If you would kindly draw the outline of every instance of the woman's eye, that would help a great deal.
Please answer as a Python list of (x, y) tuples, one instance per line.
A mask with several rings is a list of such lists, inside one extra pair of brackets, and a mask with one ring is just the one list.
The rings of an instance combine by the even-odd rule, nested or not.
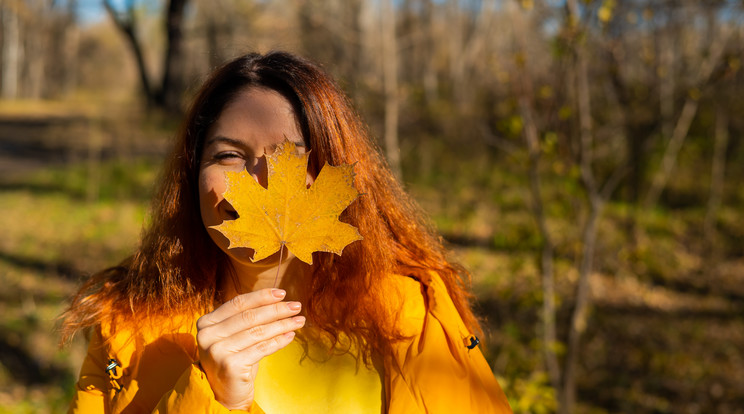
[(234, 152), (222, 152), (214, 155), (214, 158), (219, 161), (222, 161), (240, 158), (242, 157), (238, 154)]

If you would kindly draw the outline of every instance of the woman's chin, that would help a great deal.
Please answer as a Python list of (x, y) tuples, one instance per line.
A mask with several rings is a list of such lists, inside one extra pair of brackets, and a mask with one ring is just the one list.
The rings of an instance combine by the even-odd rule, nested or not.
[[(226, 252), (231, 259), (232, 260), (243, 266), (264, 267), (271, 267), (279, 264), (280, 256), (279, 251), (267, 257), (260, 260), (254, 261), (252, 259), (255, 253), (255, 250), (248, 248), (231, 248)], [(286, 261), (289, 258), (285, 249), (282, 261)]]
[[(229, 258), (235, 265), (247, 267), (270, 267), (278, 265), (280, 260), (280, 253), (279, 251), (260, 260), (254, 261), (252, 260), (255, 254), (255, 250), (251, 248), (243, 247), (228, 248), (230, 241), (220, 232), (212, 228), (208, 228), (208, 232), (214, 242)], [(283, 263), (295, 256), (284, 246), (284, 253), (281, 257)]]

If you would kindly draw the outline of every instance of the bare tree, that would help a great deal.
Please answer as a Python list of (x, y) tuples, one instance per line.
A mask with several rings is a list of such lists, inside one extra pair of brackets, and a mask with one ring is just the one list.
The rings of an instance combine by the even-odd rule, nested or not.
[(721, 204), (725, 178), (726, 154), (729, 138), (728, 127), (729, 122), (727, 112), (721, 105), (716, 108), (716, 118), (714, 136), (714, 149), (712, 161), (712, 165), (709, 194), (704, 221), (704, 234), (709, 246), (713, 246), (712, 240), (715, 230), (716, 217)]
[(496, 0), (485, 0), (481, 2), (478, 9), (468, 12), (469, 6), (461, 6), (458, 0), (450, 0), (448, 4), (451, 21), (448, 29), (450, 68), (450, 73), (455, 103), (462, 108), (473, 101), (473, 96), (477, 89), (474, 85), (474, 79), (468, 76), (479, 63), (489, 42), (491, 42), (494, 36), (496, 25), (494, 25), (496, 4)]
[(1, 87), (3, 99), (15, 99), (18, 95), (18, 87), (20, 82), (21, 46), (19, 14), (25, 10), (25, 6), (23, 2), (11, 2), (4, 4), (0, 11), (2, 14), (2, 83)]
[(659, 71), (660, 83), (659, 87), (660, 109), (662, 128), (662, 136), (671, 138), (673, 130), (673, 119), (675, 103), (674, 94), (675, 96), (675, 49), (674, 45), (675, 39), (671, 30), (666, 30), (668, 31), (660, 36), (660, 64)]
[[(603, 186), (599, 184), (593, 170), (594, 154), (594, 137), (586, 44), (577, 41), (584, 36), (576, 36), (574, 40), (575, 68), (576, 95), (580, 130), (580, 145), (581, 151), (579, 164), (581, 181), (587, 195), (589, 211), (588, 217), (582, 232), (582, 251), (577, 284), (575, 304), (570, 323), (560, 398), (559, 412), (567, 414), (575, 412), (576, 388), (576, 373), (580, 350), (581, 339), (587, 328), (591, 303), (589, 288), (589, 280), (593, 271), (593, 264), (597, 238), (597, 224), (607, 201), (624, 174), (624, 168), (618, 168)], [(569, 28), (579, 34), (586, 29), (582, 21), (578, 0), (567, 0)]]
[(723, 27), (720, 39), (713, 41), (708, 55), (701, 65), (697, 85), (687, 97), (684, 105), (667, 145), (659, 168), (654, 175), (652, 183), (644, 199), (644, 207), (656, 205), (675, 167), (678, 156), (699, 106), (700, 92), (708, 83), (723, 54), (730, 32), (727, 28)]
[(400, 100), (398, 82), (398, 49), (396, 33), (396, 14), (392, 0), (382, 0), (381, 5), (381, 25), (382, 47), (383, 77), (385, 103), (384, 140), (387, 159), (394, 174), (400, 179), (402, 178), (400, 150), (398, 132)]
[(74, 79), (72, 75), (75, 54), (76, 30), (74, 19), (75, 12), (74, 5), (75, 1), (71, 0), (63, 7), (53, 1), (45, 0), (4, 0), (0, 5), (0, 42), (2, 46), (2, 54), (0, 60), (0, 71), (3, 75), (0, 79), (0, 93), (5, 99), (28, 98), (34, 99), (54, 97), (70, 90)]
[(547, 217), (545, 212), (540, 173), (542, 149), (540, 145), (539, 130), (537, 123), (537, 118), (532, 101), (534, 91), (533, 82), (528, 67), (531, 62), (527, 62), (526, 31), (526, 24), (521, 13), (512, 13), (514, 24), (513, 40), (516, 45), (514, 73), (519, 85), (517, 94), (519, 111), (523, 124), (522, 133), (526, 143), (529, 156), (528, 172), (531, 207), (533, 216), (540, 234), (541, 248), (539, 267), (541, 274), (541, 281), (543, 302), (542, 307), (542, 329), (543, 351), (546, 367), (552, 386), (557, 390), (561, 388), (561, 370), (556, 350), (558, 342), (556, 330), (556, 318), (554, 262), (554, 242), (547, 225)]
[(167, 43), (163, 58), (162, 78), (159, 87), (154, 86), (147, 68), (142, 43), (137, 34), (138, 24), (136, 9), (136, 0), (128, 0), (124, 11), (118, 11), (110, 0), (103, 0), (104, 6), (119, 30), (124, 36), (134, 56), (139, 74), (142, 89), (148, 104), (163, 108), (167, 111), (176, 113), (181, 111), (181, 95), (184, 81), (183, 48), (183, 24), (184, 10), (189, 0), (169, 0), (166, 8), (165, 21), (165, 27)]

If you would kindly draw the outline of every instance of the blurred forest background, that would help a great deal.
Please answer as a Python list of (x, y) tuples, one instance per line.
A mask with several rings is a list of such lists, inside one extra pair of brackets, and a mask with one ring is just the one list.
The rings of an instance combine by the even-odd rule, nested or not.
[(274, 0), (1, 0), (0, 5), (0, 286), (0, 412), (65, 412), (85, 350), (84, 337), (59, 350), (56, 319), (79, 282), (94, 271), (118, 263), (135, 248), (162, 159), (190, 97), (211, 68), (240, 53), (285, 48), (323, 63), (350, 95), (398, 175), (432, 217), (456, 256), (472, 272), (477, 309), (484, 318), (486, 355), (517, 413), (744, 413), (744, 116), (744, 2), (720, 0)]

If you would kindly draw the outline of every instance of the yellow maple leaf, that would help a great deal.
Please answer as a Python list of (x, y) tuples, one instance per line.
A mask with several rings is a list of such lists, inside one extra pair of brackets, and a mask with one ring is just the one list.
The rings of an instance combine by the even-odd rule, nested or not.
[(349, 204), (360, 195), (353, 185), (353, 165), (332, 166), (325, 164), (309, 189), (306, 182), (308, 154), (296, 154), (294, 142), (284, 141), (273, 154), (266, 156), (268, 172), (268, 185), (265, 189), (245, 170), (238, 172), (226, 172), (226, 190), (223, 195), (237, 211), (239, 217), (211, 227), (218, 230), (230, 240), (228, 248), (245, 247), (255, 250), (251, 261), (261, 260), (277, 252), (283, 246), (304, 262), (312, 265), (312, 252), (319, 251), (332, 252), (340, 256), (345, 246), (363, 238), (355, 227), (339, 221), (338, 217)]

